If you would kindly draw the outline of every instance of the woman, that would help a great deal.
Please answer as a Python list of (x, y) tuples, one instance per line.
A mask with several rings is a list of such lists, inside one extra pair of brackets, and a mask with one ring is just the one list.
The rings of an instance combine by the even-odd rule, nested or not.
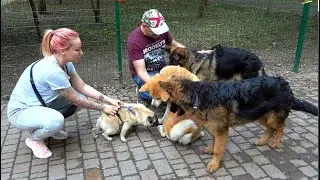
[[(73, 64), (80, 62), (81, 55), (83, 54), (81, 47), (81, 41), (77, 32), (67, 28), (62, 28), (55, 30), (46, 30), (43, 37), (41, 48), (44, 58), (39, 61), (33, 63), (26, 68), (20, 77), (12, 93), (8, 104), (7, 111), (9, 121), (18, 129), (31, 131), (31, 135), (25, 141), (27, 146), (32, 149), (35, 156), (39, 158), (47, 158), (52, 156), (52, 152), (48, 149), (43, 140), (48, 137), (52, 137), (56, 139), (66, 139), (68, 134), (62, 130), (64, 123), (64, 119), (74, 113), (77, 106), (90, 109), (101, 111), (111, 115), (115, 115), (123, 102), (107, 97), (92, 87), (83, 82), (77, 73)], [(33, 79), (34, 85), (29, 81)], [(94, 99), (90, 101), (87, 97)], [(98, 99), (101, 103), (94, 101)]]

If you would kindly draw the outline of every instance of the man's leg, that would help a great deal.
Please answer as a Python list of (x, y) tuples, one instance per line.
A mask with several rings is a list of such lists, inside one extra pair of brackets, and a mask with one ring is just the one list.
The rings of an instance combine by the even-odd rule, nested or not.
[[(145, 91), (146, 92), (139, 92), (139, 98), (143, 100), (149, 102), (147, 103), (151, 103), (152, 99), (151, 94), (150, 96), (149, 92)], [(137, 85), (139, 90), (145, 83), (140, 79), (140, 77), (139, 76), (135, 76), (133, 79), (133, 80)], [(148, 72), (149, 76), (151, 77), (155, 75), (155, 74), (159, 72)]]

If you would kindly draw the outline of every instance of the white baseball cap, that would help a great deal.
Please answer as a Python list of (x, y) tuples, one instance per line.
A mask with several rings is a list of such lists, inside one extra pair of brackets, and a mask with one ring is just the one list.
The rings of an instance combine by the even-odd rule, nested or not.
[(144, 13), (141, 20), (144, 24), (148, 25), (154, 34), (159, 35), (160, 35), (170, 30), (169, 29), (169, 28), (165, 22), (165, 20), (161, 13), (157, 10), (155, 9), (151, 9), (149, 10), (144, 12)]

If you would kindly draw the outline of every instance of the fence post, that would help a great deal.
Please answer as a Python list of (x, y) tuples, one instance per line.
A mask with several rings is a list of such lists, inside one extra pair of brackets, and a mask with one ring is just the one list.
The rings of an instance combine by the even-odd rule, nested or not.
[(303, 13), (301, 18), (300, 27), (299, 33), (297, 46), (296, 50), (295, 61), (293, 71), (295, 72), (299, 72), (300, 62), (302, 49), (303, 45), (304, 37), (306, 31), (307, 23), (308, 18), (309, 10), (310, 3), (312, 3), (312, 0), (304, 0), (303, 5)]
[(119, 3), (123, 0), (115, 0), (115, 10), (116, 26), (116, 31), (117, 45), (117, 49), (118, 65), (118, 70), (120, 78), (121, 78), (122, 74), (122, 57), (121, 48), (122, 50), (121, 44), (120, 27), (120, 16)]

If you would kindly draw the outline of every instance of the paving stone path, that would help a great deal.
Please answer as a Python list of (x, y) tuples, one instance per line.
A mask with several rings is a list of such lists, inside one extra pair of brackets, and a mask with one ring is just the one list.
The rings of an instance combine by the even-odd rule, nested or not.
[[(69, 138), (62, 140), (49, 139), (45, 141), (54, 154), (50, 159), (38, 159), (34, 156), (24, 142), (27, 136), (27, 132), (21, 132), (8, 123), (5, 103), (1, 103), (1, 179), (59, 179), (78, 180), (85, 179), (89, 180), (108, 179), (142, 180), (153, 179), (197, 179), (201, 180), (208, 179), (241, 179), (245, 180), (256, 179), (262, 180), (273, 179), (290, 179), (294, 180), (307, 179), (318, 179), (318, 118), (302, 112), (292, 111), (287, 119), (283, 141), (279, 150), (272, 150), (267, 146), (255, 146), (254, 141), (264, 133), (264, 129), (255, 122), (231, 129), (225, 155), (218, 171), (213, 173), (208, 173), (205, 168), (212, 156), (203, 153), (202, 149), (213, 140), (206, 131), (205, 136), (190, 145), (185, 146), (161, 137), (155, 127), (147, 128), (139, 125), (128, 132), (128, 143), (122, 143), (117, 135), (111, 143), (107, 141), (101, 136), (94, 140), (90, 131), (95, 125), (99, 115), (98, 111), (84, 109), (66, 120), (64, 130), (69, 133)], [(318, 105), (318, 72), (298, 73), (287, 72), (282, 74), (290, 83), (295, 95)], [(125, 101), (135, 102), (135, 93), (132, 87), (132, 92), (125, 88), (112, 95)], [(161, 117), (162, 110), (157, 111)]]

